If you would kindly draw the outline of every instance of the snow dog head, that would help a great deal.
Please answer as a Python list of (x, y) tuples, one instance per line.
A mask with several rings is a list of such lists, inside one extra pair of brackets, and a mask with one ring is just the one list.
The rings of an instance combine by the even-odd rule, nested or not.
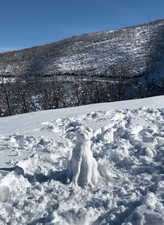
[(70, 123), (69, 123), (66, 128), (66, 137), (72, 140), (72, 141), (79, 142), (83, 142), (88, 140), (89, 141), (91, 139), (92, 135), (92, 130), (89, 128), (83, 125), (79, 122), (78, 121), (74, 121)]

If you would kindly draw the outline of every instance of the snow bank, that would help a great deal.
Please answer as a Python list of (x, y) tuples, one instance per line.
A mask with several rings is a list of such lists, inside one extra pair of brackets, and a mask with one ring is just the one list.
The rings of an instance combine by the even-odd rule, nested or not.
[(0, 152), (7, 156), (3, 159), (6, 167), (0, 169), (0, 224), (25, 225), (44, 224), (69, 225), (164, 225), (164, 219), (164, 112), (164, 108), (143, 107), (139, 108), (124, 109), (107, 111), (94, 111), (72, 116), (51, 119), (47, 118), (42, 118), (36, 130), (26, 131), (30, 124), (24, 123), (23, 132), (3, 135), (0, 136)]

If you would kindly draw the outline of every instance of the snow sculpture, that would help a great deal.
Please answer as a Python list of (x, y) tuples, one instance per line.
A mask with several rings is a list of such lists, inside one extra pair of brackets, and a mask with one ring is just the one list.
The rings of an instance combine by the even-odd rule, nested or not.
[(76, 139), (75, 146), (73, 150), (71, 159), (68, 166), (68, 170), (69, 176), (74, 185), (77, 186), (77, 185), (83, 187), (86, 185), (90, 184), (92, 186), (96, 184), (97, 182), (98, 176), (98, 172), (97, 163), (95, 159), (92, 154), (91, 147), (91, 141), (92, 133), (90, 129), (82, 126), (81, 126), (75, 131), (76, 133)]

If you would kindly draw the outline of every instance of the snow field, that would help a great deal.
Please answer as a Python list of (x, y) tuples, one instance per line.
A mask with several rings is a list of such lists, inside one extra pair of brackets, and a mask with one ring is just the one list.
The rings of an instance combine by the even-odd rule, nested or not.
[(164, 108), (149, 108), (143, 107), (135, 109), (125, 109), (110, 111), (96, 111), (71, 117), (61, 118), (49, 121), (48, 120), (41, 123), (38, 132), (39, 136), (28, 133), (15, 133), (8, 135), (0, 135), (0, 153), (6, 151), (6, 158), (2, 160), (5, 166), (1, 166), (0, 187), (0, 224), (25, 225), (43, 224), (66, 225), (160, 225), (164, 225), (164, 122)]

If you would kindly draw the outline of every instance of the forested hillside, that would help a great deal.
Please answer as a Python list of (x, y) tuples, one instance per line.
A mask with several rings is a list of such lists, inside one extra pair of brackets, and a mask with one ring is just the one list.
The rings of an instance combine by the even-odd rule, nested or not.
[(50, 44), (17, 51), (0, 54), (0, 102), (0, 114), (1, 116), (45, 109), (64, 107), (84, 104), (127, 99), (144, 97), (164, 94), (164, 20), (159, 20), (150, 23), (126, 28), (114, 31), (108, 31), (85, 34), (60, 41)]

